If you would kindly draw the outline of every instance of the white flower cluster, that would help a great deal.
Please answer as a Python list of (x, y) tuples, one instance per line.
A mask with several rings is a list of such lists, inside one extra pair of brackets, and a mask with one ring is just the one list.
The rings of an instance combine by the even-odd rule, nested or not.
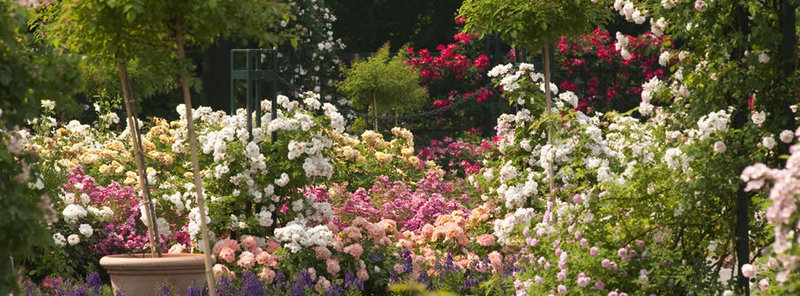
[(615, 0), (614, 5), (613, 3), (613, 8), (618, 11), (620, 15), (625, 17), (627, 21), (631, 21), (637, 24), (643, 24), (646, 20), (646, 18), (642, 12), (638, 9), (636, 9), (631, 1), (623, 0)]
[(81, 124), (79, 121), (75, 120), (71, 120), (65, 127), (68, 131), (76, 136), (81, 137), (89, 137), (91, 134), (91, 128), (89, 125)]
[(326, 158), (325, 158), (320, 154), (316, 154), (306, 158), (302, 166), (305, 172), (307, 177), (319, 176), (321, 177), (332, 178), (333, 168)]
[(729, 127), (731, 113), (724, 110), (719, 110), (719, 111), (710, 113), (700, 118), (697, 123), (698, 131), (697, 135), (700, 140), (704, 140), (713, 135), (723, 133), (727, 131)]
[(100, 120), (105, 123), (110, 125), (119, 123), (120, 118), (117, 114), (113, 112), (110, 112), (99, 116)]
[(63, 209), (62, 213), (66, 222), (73, 224), (77, 222), (78, 220), (86, 217), (88, 213), (86, 209), (84, 209), (81, 205), (75, 204), (69, 204)]
[(501, 182), (505, 182), (510, 180), (516, 177), (518, 172), (516, 167), (511, 161), (507, 161), (500, 171)]
[(343, 133), (345, 129), (345, 120), (343, 116), (339, 113), (336, 107), (329, 103), (325, 103), (322, 108), (325, 115), (329, 117), (331, 122), (331, 126), (336, 133)]
[(755, 124), (760, 127), (762, 126), (766, 119), (766, 114), (764, 111), (760, 111), (758, 112), (753, 112), (751, 115), (751, 119), (753, 122)]
[(53, 235), (53, 239), (55, 243), (56, 244), (60, 246), (65, 246), (67, 241), (66, 242), (66, 238), (60, 233), (57, 233)]
[(87, 238), (92, 236), (93, 234), (93, 228), (88, 224), (81, 224), (79, 227), (79, 232)]
[(92, 206), (88, 206), (87, 208), (88, 212), (92, 214), (93, 216), (98, 217), (105, 220), (113, 218), (114, 212), (110, 207), (106, 206), (104, 206), (100, 209), (96, 208)]
[(271, 226), (274, 222), (272, 218), (272, 212), (267, 209), (268, 208), (262, 207), (261, 211), (257, 214), (257, 215), (259, 219), (259, 225), (263, 227), (267, 227)]
[(579, 99), (577, 95), (570, 91), (567, 91), (560, 94), (559, 94), (558, 98), (562, 101), (567, 103), (573, 107), (577, 107), (577, 106)]
[[(197, 239), (197, 235), (200, 231), (200, 213), (199, 208), (193, 207), (189, 212), (188, 217), (187, 215), (189, 221), (187, 227), (188, 232), (190, 236), (191, 240), (196, 241)], [(205, 214), (206, 220), (207, 225), (211, 223), (211, 219), (208, 213), (209, 208), (207, 207), (205, 208), (206, 216)]]
[(678, 148), (671, 148), (667, 149), (663, 158), (664, 161), (670, 169), (676, 169), (680, 168), (684, 170), (688, 169), (690, 158)]
[(288, 159), (292, 160), (297, 158), (305, 154), (312, 156), (316, 155), (321, 153), (323, 149), (332, 147), (332, 142), (330, 138), (324, 137), (320, 135), (315, 135), (310, 142), (299, 142), (294, 140), (290, 140), (288, 147), (289, 151), (288, 154)]
[(659, 65), (667, 67), (670, 60), (670, 57), (671, 55), (669, 51), (663, 51), (659, 56), (659, 60), (658, 58)]
[(664, 87), (664, 82), (660, 80), (656, 77), (653, 77), (642, 85), (643, 89), (641, 95), (642, 101), (640, 102), (639, 111), (643, 116), (648, 116), (652, 114), (654, 107), (651, 103), (652, 95), (659, 90)]
[(493, 234), (498, 238), (497, 242), (501, 245), (507, 245), (511, 243), (511, 235), (515, 226), (528, 224), (534, 216), (534, 208), (518, 208), (513, 214), (509, 215), (504, 219), (495, 220), (493, 224)]
[(628, 37), (620, 32), (616, 32), (616, 37), (617, 41), (615, 44), (615, 48), (616, 50), (620, 51), (620, 55), (624, 58), (622, 59), (628, 60), (632, 58), (631, 54), (630, 53), (627, 48), (627, 47), (629, 43)]
[(327, 226), (323, 225), (318, 225), (312, 228), (305, 226), (305, 221), (301, 220), (293, 220), (284, 227), (275, 229), (274, 233), (276, 238), (281, 242), (285, 243), (285, 247), (289, 248), (292, 253), (298, 253), (303, 247), (320, 246), (326, 247), (333, 244), (334, 240), (333, 234)]
[(662, 17), (655, 21), (652, 18), (650, 21), (651, 27), (651, 31), (655, 36), (660, 37), (664, 34), (664, 32), (666, 29), (667, 24), (664, 18)]

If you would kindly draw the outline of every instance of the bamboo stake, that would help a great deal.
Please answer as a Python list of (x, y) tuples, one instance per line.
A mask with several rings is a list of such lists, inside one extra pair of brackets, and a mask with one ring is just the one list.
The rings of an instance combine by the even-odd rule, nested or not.
[(162, 257), (158, 231), (154, 219), (155, 215), (154, 208), (152, 205), (144, 158), (139, 129), (138, 122), (135, 117), (136, 112), (132, 97), (132, 92), (128, 75), (126, 62), (120, 60), (117, 65), (122, 88), (125, 107), (134, 153), (137, 169), (137, 173), (140, 179), (140, 183), (143, 196), (142, 197), (145, 207), (144, 213), (147, 223), (149, 238), (151, 245), (151, 255), (154, 257)]
[[(183, 95), (189, 140), (190, 151), (192, 164), (193, 177), (200, 216), (200, 224), (202, 235), (202, 245), (204, 256), (206, 280), (209, 288), (209, 296), (216, 296), (216, 289), (212, 269), (211, 254), (208, 231), (206, 223), (205, 202), (199, 165), (198, 157), (196, 136), (193, 121), (191, 98), (186, 71), (184, 67), (180, 67), (180, 82), (182, 86)], [(183, 61), (185, 58), (184, 37), (182, 29), (182, 18), (179, 17), (176, 30), (176, 35), (179, 61)]]
[(374, 123), (374, 130), (377, 134), (378, 130), (378, 115), (377, 106), (376, 93), (377, 92), (373, 91), (373, 105)]
[[(552, 129), (551, 124), (547, 123), (547, 142), (551, 149), (552, 153), (551, 160), (552, 162), (547, 172), (549, 181), (550, 195), (548, 206), (548, 210), (551, 214), (551, 218), (555, 224), (557, 222), (557, 217), (553, 211), (555, 200), (555, 196), (554, 171), (553, 167), (555, 166), (555, 151), (553, 146)], [(546, 109), (546, 116), (550, 116), (552, 107), (550, 84), (550, 65), (549, 48), (546, 43), (542, 50), (543, 54), (545, 73), (545, 88), (544, 86)]]

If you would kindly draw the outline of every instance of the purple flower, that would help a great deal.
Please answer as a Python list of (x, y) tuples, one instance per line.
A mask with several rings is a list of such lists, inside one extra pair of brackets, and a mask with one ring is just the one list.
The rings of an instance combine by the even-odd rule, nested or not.
[(256, 275), (248, 271), (242, 271), (242, 296), (259, 295), (266, 295), (266, 292), (264, 288), (264, 283), (259, 280)]
[(103, 284), (99, 274), (96, 271), (85, 277), (85, 283), (87, 287), (92, 289), (95, 294), (99, 293), (100, 289), (101, 289)]
[(344, 289), (349, 289), (354, 288), (360, 291), (362, 291), (364, 288), (363, 282), (355, 276), (353, 272), (351, 271), (346, 274), (345, 279), (345, 284)]

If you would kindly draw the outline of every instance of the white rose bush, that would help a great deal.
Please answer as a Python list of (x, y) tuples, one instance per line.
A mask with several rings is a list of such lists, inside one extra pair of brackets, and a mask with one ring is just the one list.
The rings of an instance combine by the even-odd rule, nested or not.
[[(497, 1), (468, 0), (458, 13), (467, 31), (478, 37), (496, 32), (513, 46), (536, 52), (557, 44), (572, 44), (573, 35), (587, 33), (614, 14), (650, 32), (635, 37), (616, 32), (606, 34), (612, 44), (598, 59), (633, 60), (646, 74), (661, 66), (633, 89), (611, 87), (639, 99), (634, 109), (593, 111), (579, 106), (589, 99), (528, 61), (495, 65), (485, 74), (511, 111), (498, 116), (492, 138), (419, 143), (413, 132), (401, 127), (350, 135), (346, 115), (317, 92), (309, 91), (262, 101), (258, 120), (241, 108), (232, 115), (203, 106), (193, 110), (202, 179), (218, 295), (416, 295), (427, 290), (465, 295), (792, 295), (800, 291), (800, 213), (800, 149), (798, 145), (796, 59), (782, 41), (797, 50), (796, 35), (791, 42), (773, 37), (781, 12), (758, 1), (597, 0), (593, 1)], [(119, 117), (113, 103), (97, 104), (95, 122), (57, 119), (58, 100), (43, 99), (38, 117), (28, 117), (24, 127), (6, 125), (0, 112), (0, 154), (4, 168), (10, 159), (25, 163), (14, 169), (14, 190), (37, 195), (41, 240), (48, 243), (30, 249), (40, 257), (20, 259), (30, 280), (23, 283), (34, 296), (87, 285), (98, 296), (104, 274), (96, 261), (105, 254), (145, 252), (151, 245), (139, 196), (143, 187), (136, 173), (129, 128)], [(200, 214), (190, 161), (185, 106), (178, 105), (174, 120), (153, 117), (141, 120), (142, 145), (163, 253), (200, 253)], [(319, 49), (338, 44), (328, 32)], [(309, 0), (303, 4), (328, 16), (328, 11)], [(203, 295), (203, 284), (188, 288), (190, 295)], [(602, 81), (603, 72), (590, 75)], [(583, 49), (571, 48), (573, 56)]]

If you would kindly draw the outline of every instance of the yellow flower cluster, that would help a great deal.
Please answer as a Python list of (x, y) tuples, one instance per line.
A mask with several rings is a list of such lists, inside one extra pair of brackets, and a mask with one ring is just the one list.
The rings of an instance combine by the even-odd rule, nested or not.
[(101, 174), (110, 175), (118, 175), (122, 174), (125, 170), (127, 168), (115, 160), (108, 164), (104, 164), (99, 167), (99, 171)]
[(376, 149), (380, 149), (385, 148), (387, 144), (383, 138), (383, 135), (370, 130), (366, 130), (361, 136), (363, 140), (367, 145)]

